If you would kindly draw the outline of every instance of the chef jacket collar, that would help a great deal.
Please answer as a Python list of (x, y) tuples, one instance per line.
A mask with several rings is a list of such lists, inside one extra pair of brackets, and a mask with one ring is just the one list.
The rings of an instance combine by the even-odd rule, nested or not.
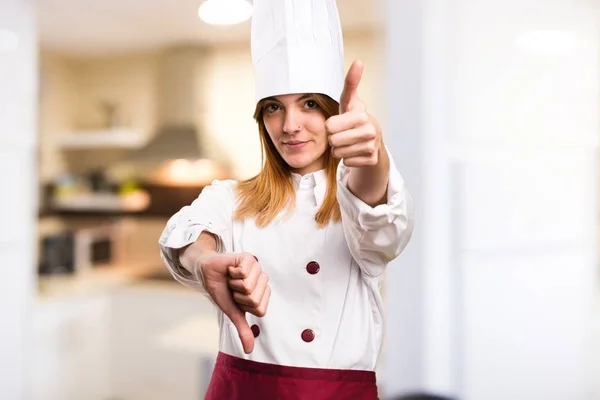
[(292, 180), (294, 184), (296, 190), (304, 188), (309, 188), (314, 190), (315, 199), (317, 207), (320, 207), (324, 199), (325, 194), (327, 185), (327, 179), (325, 169), (320, 170), (309, 174), (302, 175), (295, 173), (291, 173)]

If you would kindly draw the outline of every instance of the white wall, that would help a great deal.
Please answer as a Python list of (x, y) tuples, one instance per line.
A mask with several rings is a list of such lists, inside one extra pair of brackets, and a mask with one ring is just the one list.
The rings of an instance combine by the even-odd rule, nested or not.
[[(384, 386), (390, 394), (419, 389), (458, 395), (465, 400), (526, 399), (593, 399), (589, 334), (594, 323), (593, 302), (598, 295), (596, 169), (600, 114), (600, 77), (597, 3), (580, 0), (545, 1), (431, 0), (419, 4), (388, 0), (389, 104), (399, 112), (390, 113), (389, 126), (399, 133), (388, 141), (415, 196), (418, 218), (411, 247), (390, 269), (386, 300), (396, 308), (390, 314)], [(544, 37), (538, 30), (552, 30)]]
[(0, 399), (22, 400), (26, 398), (25, 365), (25, 353), (30, 336), (29, 325), (29, 312), (33, 285), (35, 204), (36, 182), (35, 165), (36, 161), (37, 81), (37, 53), (34, 11), (30, 3), (22, 0), (2, 0), (0, 17), (0, 93), (0, 225), (0, 319)]

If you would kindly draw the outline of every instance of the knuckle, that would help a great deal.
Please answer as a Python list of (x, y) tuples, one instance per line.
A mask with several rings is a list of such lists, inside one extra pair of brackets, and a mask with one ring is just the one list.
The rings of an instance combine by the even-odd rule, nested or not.
[(327, 119), (325, 123), (325, 128), (327, 132), (332, 132), (334, 125), (333, 121), (331, 119)]
[(372, 156), (376, 154), (377, 148), (376, 143), (373, 141), (372, 141), (368, 143), (367, 148), (367, 152)]
[(377, 133), (375, 127), (371, 124), (367, 124), (369, 125), (365, 126), (363, 131), (362, 132), (362, 137), (367, 140), (375, 140), (377, 137)]
[(250, 296), (249, 300), (250, 302), (250, 306), (253, 308), (258, 308), (260, 305), (260, 298), (259, 300), (255, 294), (254, 296)]
[(374, 126), (372, 125), (370, 125), (367, 131), (368, 138), (372, 140), (375, 140), (377, 137), (377, 132)]
[(363, 124), (367, 124), (369, 121), (369, 117), (367, 113), (365, 112), (360, 112), (358, 115), (358, 120)]
[(243, 282), (241, 288), (243, 293), (247, 294), (251, 294), (252, 292), (252, 288), (251, 288), (249, 283), (247, 282)]

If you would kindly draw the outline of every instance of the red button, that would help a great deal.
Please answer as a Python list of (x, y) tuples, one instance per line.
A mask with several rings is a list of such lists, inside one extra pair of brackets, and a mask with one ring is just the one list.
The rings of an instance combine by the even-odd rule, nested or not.
[(309, 274), (316, 274), (320, 271), (320, 267), (318, 263), (316, 261), (312, 261), (308, 263), (306, 269)]
[(311, 342), (314, 340), (315, 336), (314, 332), (310, 329), (306, 329), (302, 332), (301, 336), (303, 341), (307, 342)]
[(255, 338), (259, 336), (260, 332), (260, 327), (257, 325), (255, 324), (251, 326), (251, 328), (252, 332)]

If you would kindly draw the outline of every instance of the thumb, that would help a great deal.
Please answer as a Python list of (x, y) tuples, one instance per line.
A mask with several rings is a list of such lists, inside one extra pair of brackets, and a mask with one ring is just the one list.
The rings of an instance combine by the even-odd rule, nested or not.
[(216, 293), (214, 299), (217, 305), (231, 321), (235, 327), (241, 340), (244, 351), (246, 354), (250, 354), (253, 350), (254, 344), (254, 336), (248, 323), (245, 317), (245, 313), (240, 309), (234, 301), (230, 291), (226, 283), (225, 284), (222, 289), (224, 289)]
[(343, 113), (352, 110), (357, 100), (358, 95), (357, 93), (364, 69), (363, 63), (359, 60), (355, 60), (350, 67), (345, 79), (344, 87), (340, 99), (340, 113)]
[(221, 254), (212, 258), (207, 263), (210, 267), (218, 276), (215, 289), (212, 295), (213, 300), (219, 308), (231, 321), (235, 326), (243, 346), (244, 351), (247, 355), (253, 351), (254, 343), (254, 336), (245, 317), (245, 313), (238, 307), (233, 298), (232, 293), (228, 285), (227, 276), (229, 267), (239, 265), (240, 261), (240, 254)]

